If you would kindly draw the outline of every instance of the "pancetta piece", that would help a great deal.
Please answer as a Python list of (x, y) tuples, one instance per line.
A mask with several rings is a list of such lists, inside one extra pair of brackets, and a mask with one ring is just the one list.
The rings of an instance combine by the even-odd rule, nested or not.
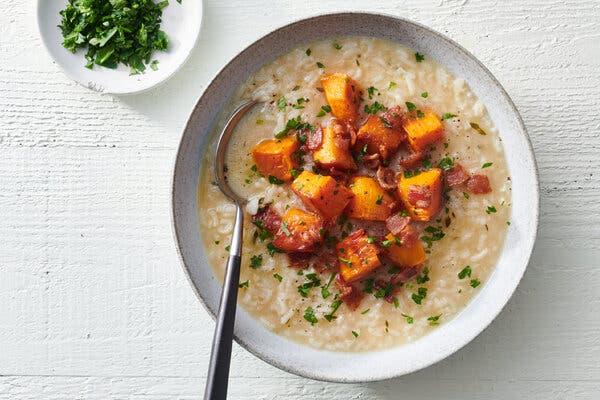
[(397, 188), (397, 181), (396, 172), (392, 169), (388, 167), (379, 166), (376, 175), (378, 182), (382, 188), (388, 190), (392, 190)]
[(307, 134), (306, 148), (309, 152), (313, 152), (319, 148), (321, 146), (323, 138), (323, 130), (321, 126), (320, 125), (315, 128), (314, 132), (311, 132)]
[(268, 205), (258, 210), (256, 214), (252, 216), (252, 221), (260, 221), (260, 226), (272, 234), (274, 234), (280, 229), (282, 219), (281, 216)]
[(431, 204), (432, 199), (432, 194), (430, 186), (414, 185), (410, 185), (408, 193), (408, 202), (417, 208), (428, 208)]
[(360, 304), (365, 294), (354, 286), (344, 281), (344, 280), (339, 273), (336, 277), (335, 282), (336, 286), (341, 290), (340, 299), (352, 310), (356, 310)]
[(393, 235), (398, 236), (402, 231), (410, 222), (411, 218), (407, 216), (402, 216), (398, 214), (394, 214), (388, 218), (385, 222), (387, 228)]
[(467, 189), (470, 193), (477, 194), (483, 194), (490, 193), (492, 190), (487, 176), (482, 174), (474, 174), (468, 179), (467, 184)]
[(448, 187), (454, 188), (459, 186), (465, 183), (469, 179), (469, 175), (461, 165), (457, 163), (455, 163), (452, 169), (445, 173), (446, 183)]

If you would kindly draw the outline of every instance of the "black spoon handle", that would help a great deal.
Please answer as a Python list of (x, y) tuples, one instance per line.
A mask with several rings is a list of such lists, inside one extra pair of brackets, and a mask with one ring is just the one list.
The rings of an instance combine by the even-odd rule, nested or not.
[(241, 206), (237, 205), (236, 217), (229, 256), (227, 262), (225, 277), (216, 324), (211, 353), (211, 357), (204, 396), (204, 400), (225, 400), (227, 396), (228, 383), (232, 346), (239, 282), (241, 258), (242, 228), (242, 211)]

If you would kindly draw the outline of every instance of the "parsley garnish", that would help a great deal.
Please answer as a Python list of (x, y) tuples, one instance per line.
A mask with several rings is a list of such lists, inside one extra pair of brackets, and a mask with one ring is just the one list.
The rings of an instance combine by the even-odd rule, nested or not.
[(488, 206), (486, 210), (486, 213), (489, 214), (496, 213), (497, 211), (495, 207), (493, 206)]
[(239, 284), (238, 287), (241, 288), (246, 287), (244, 288), (249, 288), (249, 282), (247, 279), (246, 281)]
[(251, 221), (258, 229), (255, 231), (254, 236), (255, 238), (259, 238), (261, 242), (273, 236), (272, 235), (272, 234), (262, 226), (262, 221), (258, 220), (255, 221)]
[(309, 281), (299, 286), (298, 287), (298, 291), (302, 297), (307, 297), (310, 292), (311, 288), (317, 287), (321, 285), (321, 281), (320, 280), (315, 273), (310, 273), (305, 275), (305, 277)]
[(323, 105), (320, 110), (316, 116), (318, 117), (322, 117), (328, 113), (331, 112), (331, 107), (328, 105)]
[(357, 338), (359, 335), (359, 333), (353, 330), (352, 333), (355, 338)]
[(276, 247), (275, 246), (272, 242), (271, 242), (267, 244), (267, 249), (270, 256), (272, 256), (276, 253), (284, 253), (284, 251)]
[(309, 129), (313, 130), (315, 128), (307, 122), (302, 122), (300, 116), (296, 117), (298, 118), (288, 120), (283, 130), (277, 133), (275, 136), (277, 139), (281, 139), (287, 135), (291, 130), (295, 130), (299, 131), (302, 130)]
[(425, 58), (425, 56), (417, 52), (416, 51), (415, 56), (416, 62), (422, 62)]
[(336, 42), (333, 45), (333, 46), (336, 50), (340, 50), (343, 46)]
[(428, 268), (424, 268), (422, 272), (422, 275), (417, 276), (416, 281), (419, 284), (423, 284), (429, 281), (430, 279), (428, 275), (429, 271), (429, 269)]
[(452, 157), (445, 157), (438, 163), (437, 167), (445, 171), (448, 171), (452, 169), (454, 165), (454, 161)]
[(378, 205), (381, 205), (384, 197), (383, 195), (379, 195), (377, 198), (375, 203)]
[(470, 126), (475, 130), (481, 135), (486, 135), (486, 133), (477, 123), (471, 122), (470, 121)]
[(441, 240), (445, 235), (443, 231), (441, 226), (439, 227), (431, 226), (431, 225), (425, 228), (425, 232), (429, 233), (431, 235), (425, 235), (421, 237), (422, 240), (426, 242), (428, 246), (426, 247), (431, 248), (432, 246), (432, 242)]
[(463, 191), (463, 196), (467, 199), (471, 198), (470, 197), (470, 195), (468, 193), (464, 192)]
[(428, 92), (426, 91), (421, 93), (421, 97), (426, 98), (428, 97)]
[(322, 62), (317, 62), (316, 64), (318, 68), (323, 68), (325, 67), (324, 64), (320, 63)]
[(284, 96), (281, 96), (277, 101), (276, 103), (278, 108), (283, 111), (286, 108), (287, 104), (286, 100)]
[(390, 81), (388, 86), (388, 90), (390, 90), (397, 85), (396, 82)]
[(411, 297), (415, 303), (421, 305), (422, 301), (426, 296), (427, 294), (427, 288), (423, 287), (419, 287), (417, 293), (413, 293)]
[(410, 102), (405, 102), (406, 105), (409, 112), (415, 111), (416, 109), (416, 107), (414, 103)]
[(168, 5), (168, 1), (139, 0), (121, 1), (91, 0), (84, 1), (76, 0), (69, 0), (67, 7), (59, 12), (62, 17), (60, 27), (64, 39), (62, 44), (65, 48), (73, 53), (82, 48), (88, 48), (85, 57), (87, 61), (86, 67), (92, 69), (94, 65), (99, 65), (109, 68), (115, 68), (121, 63), (130, 67), (130, 75), (137, 74), (144, 72), (148, 63), (153, 70), (157, 68), (157, 60), (151, 61), (151, 57), (154, 50), (164, 51), (168, 50), (169, 42), (167, 34), (160, 29), (162, 9)]
[(462, 280), (463, 279), (471, 276), (472, 271), (470, 267), (471, 266), (467, 266), (461, 270), (458, 274), (458, 278)]
[(470, 286), (473, 288), (475, 288), (480, 285), (480, 281), (476, 279), (474, 279), (470, 281)]
[(434, 326), (439, 325), (439, 318), (440, 318), (442, 314), (440, 314), (436, 316), (432, 316), (426, 319), (430, 322), (429, 323), (430, 326)]
[(383, 287), (378, 288), (378, 290), (374, 293), (374, 297), (377, 298), (383, 298), (390, 294), (393, 288), (393, 286), (390, 282)]
[(409, 324), (412, 324), (414, 322), (414, 318), (413, 317), (403, 313), (401, 315), (406, 318), (406, 322)]
[(325, 299), (329, 297), (331, 293), (328, 290), (332, 282), (336, 275), (335, 271), (330, 277), (326, 285), (325, 285), (321, 288), (321, 292), (323, 299)]
[(312, 52), (310, 48), (308, 48), (307, 50), (306, 48), (305, 54), (308, 56), (310, 56)]
[(253, 255), (251, 258), (251, 262), (250, 267), (253, 269), (258, 269), (262, 265), (263, 259), (262, 255)]
[(491, 162), (487, 162), (482, 165), (482, 169), (487, 168), (492, 166), (494, 164)]
[(283, 221), (281, 224), (281, 228), (285, 235), (286, 234), (288, 236), (292, 235), (287, 226), (287, 221)]
[(324, 315), (324, 318), (329, 322), (331, 322), (336, 317), (334, 315), (335, 313), (342, 303), (342, 300), (338, 300), (340, 299), (333, 301), (331, 305), (332, 311), (328, 314)]
[(273, 277), (276, 279), (280, 282), (282, 282), (283, 277), (277, 273), (275, 273), (274, 272)]
[(313, 325), (318, 322), (318, 319), (315, 317), (313, 308), (312, 307), (308, 307), (305, 311), (304, 315), (304, 319), (309, 322)]
[(373, 289), (375, 281), (375, 279), (373, 278), (371, 278), (364, 281), (364, 287), (363, 291), (367, 293), (373, 293)]
[(271, 175), (269, 175), (268, 179), (271, 184), (283, 184), (284, 182), (284, 181), (278, 178)]
[(370, 308), (368, 308), (366, 309), (360, 313), (363, 315), (366, 314), (370, 311)]
[(372, 99), (375, 94), (376, 91), (378, 95), (379, 93), (379, 92), (375, 87), (371, 86), (367, 88), (367, 92), (370, 100), (371, 99)]
[(352, 266), (353, 265), (352, 261), (349, 260), (341, 257), (338, 257), (338, 259), (349, 266)]
[(441, 120), (444, 120), (454, 118), (456, 117), (456, 115), (451, 113), (446, 113), (442, 115)]
[(399, 306), (399, 302), (397, 297), (393, 297), (393, 303), (395, 308), (397, 309)]
[(386, 107), (379, 103), (380, 102), (375, 101), (374, 103), (369, 106), (370, 105), (365, 105), (364, 108), (365, 113), (372, 114), (376, 114), (377, 112), (386, 110)]

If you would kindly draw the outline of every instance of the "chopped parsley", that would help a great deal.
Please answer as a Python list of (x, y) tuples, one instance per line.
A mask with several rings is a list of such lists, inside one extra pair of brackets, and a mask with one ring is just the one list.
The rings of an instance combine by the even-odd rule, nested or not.
[(262, 125), (264, 124), (264, 120), (260, 119), (257, 119), (256, 122), (257, 125)]
[(424, 118), (425, 114), (420, 110), (417, 110), (417, 118)]
[(296, 117), (298, 118), (288, 120), (283, 130), (277, 133), (275, 136), (277, 139), (281, 139), (287, 135), (291, 130), (297, 130), (297, 131), (309, 129), (313, 130), (315, 128), (307, 122), (302, 122), (300, 116)]
[(426, 98), (428, 97), (428, 92), (426, 91), (421, 93), (421, 97)]
[(451, 157), (445, 157), (438, 163), (437, 167), (445, 171), (447, 171), (451, 170), (454, 166), (454, 159)]
[(497, 211), (497, 209), (493, 206), (488, 206), (486, 210), (486, 213), (489, 214), (496, 213)]
[(476, 279), (472, 279), (470, 282), (470, 286), (473, 288), (475, 288), (480, 285), (480, 281)]
[(287, 104), (286, 100), (284, 96), (282, 96), (277, 100), (276, 104), (280, 111), (281, 109), (282, 111), (286, 109)]
[(249, 288), (249, 282), (247, 279), (246, 281), (239, 284), (238, 287), (241, 288), (246, 287), (244, 288)]
[(273, 277), (276, 279), (280, 282), (282, 282), (283, 277), (277, 273), (275, 273), (274, 272)]
[(290, 169), (290, 171), (291, 177), (295, 179), (304, 169), (302, 168), (294, 168)]
[(416, 279), (416, 282), (419, 284), (423, 284), (429, 281), (430, 279), (428, 275), (429, 271), (429, 269), (428, 268), (424, 268), (422, 272), (422, 275), (418, 275)]
[(308, 307), (305, 311), (304, 316), (303, 316), (305, 320), (311, 323), (311, 325), (313, 325), (318, 322), (318, 319), (315, 317), (313, 308), (312, 307)]
[(458, 278), (462, 280), (463, 279), (467, 277), (471, 277), (472, 270), (471, 270), (470, 266), (467, 266), (461, 270), (458, 274)]
[(121, 1), (91, 0), (69, 0), (65, 8), (60, 11), (61, 19), (60, 29), (64, 39), (62, 45), (68, 50), (74, 53), (83, 48), (87, 49), (85, 56), (87, 62), (85, 66), (90, 69), (97, 65), (113, 69), (122, 64), (130, 67), (130, 75), (145, 73), (146, 65), (150, 64), (151, 69), (156, 70), (158, 61), (151, 60), (152, 54), (155, 50), (164, 51), (168, 50), (169, 42), (167, 34), (160, 29), (162, 13), (162, 9), (169, 5), (168, 1), (138, 0)]
[(450, 113), (446, 113), (442, 115), (441, 119), (443, 122), (443, 120), (455, 118), (457, 115)]
[(253, 269), (257, 269), (261, 267), (263, 260), (263, 259), (262, 255), (253, 255), (251, 258), (251, 262), (250, 267)]
[(316, 64), (318, 68), (322, 68), (321, 69), (325, 67), (324, 64), (320, 63), (322, 62), (317, 62)]
[(399, 307), (399, 302), (397, 297), (393, 297), (393, 304), (396, 309)]
[(309, 281), (299, 286), (298, 287), (298, 291), (302, 297), (308, 297), (309, 292), (310, 294), (311, 289), (317, 287), (321, 285), (321, 281), (320, 280), (315, 273), (310, 273), (305, 275), (305, 278)]
[(305, 54), (308, 56), (310, 56), (312, 52), (310, 48), (308, 48), (307, 50), (306, 48)]
[(386, 109), (387, 108), (378, 102), (376, 100), (374, 103), (369, 106), (370, 105), (365, 105), (364, 108), (365, 113), (371, 114), (375, 114), (380, 111), (385, 111)]
[(271, 184), (283, 184), (284, 182), (284, 181), (274, 176), (270, 175), (269, 175), (268, 179)]
[(482, 169), (490, 167), (493, 165), (493, 162), (487, 162), (482, 165)]
[(471, 122), (470, 121), (470, 126), (475, 130), (481, 135), (486, 135), (486, 133), (477, 123)]
[(376, 200), (375, 202), (377, 205), (381, 205), (384, 197), (383, 195), (379, 195)]
[(323, 299), (324, 299), (328, 298), (331, 294), (328, 290), (332, 282), (336, 275), (335, 271), (334, 273), (332, 273), (326, 285), (325, 285), (321, 288), (321, 292)]
[(263, 221), (257, 220), (251, 222), (258, 228), (255, 232), (254, 235), (254, 239), (258, 238), (262, 242), (267, 239), (272, 237), (272, 234), (267, 230), (263, 227), (262, 222)]
[(396, 86), (397, 85), (396, 82), (390, 81), (387, 89), (390, 90)]
[(363, 291), (366, 293), (373, 293), (373, 291), (375, 280), (374, 278), (371, 278), (364, 281), (364, 286)]
[(409, 112), (415, 111), (416, 109), (416, 107), (414, 103), (410, 102), (405, 102), (406, 105)]
[(386, 128), (392, 128), (392, 126), (387, 120), (380, 116), (379, 119)]
[(363, 315), (367, 314), (370, 310), (370, 308), (368, 308), (364, 310), (360, 313)]
[(463, 192), (463, 196), (467, 199), (471, 198), (470, 197), (470, 196), (467, 192)]
[(331, 107), (328, 105), (323, 105), (317, 115), (317, 117), (322, 117), (326, 115), (327, 113), (331, 112)]
[(331, 305), (332, 311), (328, 314), (324, 315), (324, 318), (329, 322), (330, 322), (337, 317), (334, 316), (335, 313), (342, 303), (342, 300), (338, 300), (340, 299), (333, 301)]
[(271, 242), (267, 244), (267, 249), (270, 256), (272, 256), (276, 253), (284, 253), (284, 251), (276, 247), (275, 246), (272, 242)]
[(372, 86), (371, 86), (367, 88), (367, 91), (369, 99), (372, 99), (375, 94), (376, 91), (378, 95), (379, 94), (379, 90)]
[(428, 246), (426, 247), (431, 248), (432, 246), (432, 242), (441, 240), (445, 235), (443, 231), (441, 226), (437, 227), (431, 225), (427, 227), (426, 226), (425, 231), (430, 235), (423, 235), (420, 239), (426, 242)]
[(371, 244), (375, 242), (375, 238), (371, 236), (370, 236), (368, 237), (367, 238), (367, 243)]
[(417, 52), (416, 51), (415, 56), (416, 62), (420, 63), (421, 62), (425, 59), (425, 56), (424, 55)]
[(355, 338), (357, 338), (359, 335), (359, 333), (353, 330), (352, 333)]
[(427, 288), (423, 287), (419, 287), (417, 293), (413, 293), (412, 296), (411, 295), (413, 301), (417, 304), (421, 305), (424, 298), (426, 298), (427, 292)]
[(439, 318), (440, 318), (442, 314), (440, 314), (436, 316), (432, 316), (426, 319), (429, 321), (429, 325), (431, 326), (435, 326), (439, 325)]
[(379, 287), (378, 290), (374, 293), (374, 297), (377, 298), (383, 298), (387, 296), (392, 292), (393, 288), (393, 284), (389, 283), (382, 287)]
[(343, 46), (336, 42), (334, 42), (333, 46), (336, 50), (340, 50)]
[(414, 322), (414, 318), (413, 317), (403, 313), (401, 314), (404, 318), (405, 316), (406, 321), (408, 324), (412, 324)]
[(340, 261), (348, 265), (348, 266), (352, 266), (353, 265), (352, 261), (349, 260), (341, 257), (338, 257), (339, 261)]

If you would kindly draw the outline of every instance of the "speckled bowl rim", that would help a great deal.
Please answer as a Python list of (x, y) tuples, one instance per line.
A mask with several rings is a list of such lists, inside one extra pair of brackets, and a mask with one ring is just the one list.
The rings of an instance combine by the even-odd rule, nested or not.
[[(516, 205), (514, 189), (511, 222), (502, 253), (493, 273), (480, 290), (460, 313), (434, 331), (411, 343), (386, 349), (366, 352), (332, 352), (316, 349), (288, 340), (268, 330), (239, 307), (236, 319), (235, 339), (238, 344), (262, 360), (290, 373), (317, 380), (332, 382), (370, 382), (396, 378), (425, 368), (444, 359), (463, 347), (483, 331), (500, 313), (516, 289), (527, 267), (535, 242), (539, 220), (539, 186), (538, 171), (531, 142), (520, 114), (504, 88), (484, 65), (463, 47), (445, 36), (421, 24), (399, 17), (380, 13), (344, 12), (322, 14), (292, 22), (269, 33), (249, 45), (226, 64), (206, 88), (192, 111), (182, 135), (173, 169), (172, 206), (172, 229), (182, 267), (200, 302), (214, 320), (219, 298), (209, 298), (199, 286), (205, 283), (195, 281), (195, 271), (188, 261), (194, 251), (204, 252), (202, 248), (193, 248), (189, 241), (200, 241), (197, 207), (198, 177), (202, 151), (220, 113), (216, 110), (204, 111), (213, 114), (213, 120), (204, 123), (204, 130), (198, 134), (195, 125), (203, 107), (208, 107), (213, 102), (206, 97), (222, 84), (230, 87), (229, 95), (221, 104), (227, 104), (237, 84), (223, 82), (234, 68), (240, 68), (239, 60), (247, 58), (265, 43), (308, 24), (326, 28), (331, 19), (367, 19), (372, 23), (398, 24), (426, 36), (443, 48), (452, 50), (456, 57), (468, 62), (495, 92), (499, 105), (504, 105), (514, 125), (514, 132), (506, 134), (499, 128), (500, 134), (505, 143), (505, 151), (514, 186), (515, 168), (521, 167), (519, 174), (528, 185), (518, 200), (526, 202), (528, 211), (520, 216), (525, 220), (514, 221)], [(188, 171), (195, 179), (187, 177), (184, 163), (190, 151), (188, 142), (193, 135), (204, 136), (203, 143), (197, 151), (196, 171)], [(305, 40), (299, 39), (287, 49), (317, 40), (347, 36), (372, 36), (367, 33), (352, 33), (352, 26), (341, 33), (317, 34)], [(190, 207), (189, 200), (182, 197), (190, 184), (196, 194), (192, 205), (196, 229), (195, 233), (189, 229), (189, 213), (181, 212), (182, 208)], [(402, 353), (403, 349), (413, 348), (418, 343), (418, 358), (410, 359), (400, 358), (396, 364), (390, 364), (389, 358)], [(506, 264), (505, 253), (515, 253), (514, 247), (518, 248), (517, 260), (511, 262), (512, 270), (497, 278), (499, 266)], [(502, 279), (498, 294), (491, 299), (484, 295), (494, 279)], [(273, 344), (288, 346), (296, 352), (273, 354)], [(199, 267), (209, 269), (214, 284), (219, 284), (205, 258)], [(318, 362), (314, 355), (325, 357), (322, 364), (303, 363), (305, 357)], [(271, 51), (271, 56), (262, 60), (263, 65), (285, 52)], [(510, 163), (508, 151), (515, 151), (522, 156)], [(507, 150), (505, 136), (519, 146)], [(476, 317), (469, 316), (468, 311), (474, 308), (483, 308)], [(243, 317), (244, 323), (257, 325), (241, 331), (240, 321)], [(405, 45), (426, 54), (430, 53), (417, 45)], [(443, 346), (436, 348), (426, 342), (439, 341)], [(397, 38), (374, 36), (404, 44)], [(265, 337), (260, 339), (247, 334), (252, 331)], [(343, 368), (335, 368), (337, 362), (344, 362)], [(385, 361), (385, 370), (376, 362)], [(334, 363), (324, 361), (333, 356)], [(517, 243), (508, 243), (511, 237)], [(526, 234), (522, 237), (518, 236), (521, 231)], [(486, 97), (477, 92), (478, 98)]]

